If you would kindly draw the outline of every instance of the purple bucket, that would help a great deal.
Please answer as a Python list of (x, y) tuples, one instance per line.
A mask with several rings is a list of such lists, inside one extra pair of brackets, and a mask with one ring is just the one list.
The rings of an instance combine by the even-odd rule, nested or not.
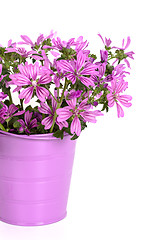
[(62, 220), (66, 215), (66, 210), (73, 164), (76, 140), (70, 140), (70, 136), (65, 136), (63, 140), (55, 138), (51, 134), (29, 135), (31, 136), (22, 135), (18, 135), (1, 131), (0, 132), (0, 220), (11, 224), (27, 226), (43, 225), (53, 223)]

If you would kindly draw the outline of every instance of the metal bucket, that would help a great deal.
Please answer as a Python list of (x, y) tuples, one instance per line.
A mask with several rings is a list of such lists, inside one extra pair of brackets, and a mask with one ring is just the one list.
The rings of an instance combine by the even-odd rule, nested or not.
[(31, 136), (23, 135), (18, 135), (1, 131), (0, 132), (0, 220), (11, 224), (27, 226), (43, 225), (53, 223), (63, 219), (66, 215), (66, 210), (71, 176), (75, 150), (76, 141), (70, 140), (70, 136), (65, 136), (63, 140), (55, 138), (51, 134), (29, 135)]

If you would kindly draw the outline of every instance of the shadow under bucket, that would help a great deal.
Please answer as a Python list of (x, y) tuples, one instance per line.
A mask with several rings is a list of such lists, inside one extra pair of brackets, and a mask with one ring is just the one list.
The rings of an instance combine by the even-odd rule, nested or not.
[(28, 135), (18, 135), (1, 131), (0, 132), (0, 220), (12, 224), (26, 226), (44, 225), (56, 222), (62, 219), (66, 216), (66, 211), (73, 163), (75, 150), (76, 140), (71, 140), (69, 135), (65, 136), (63, 140), (53, 137), (52, 134)]

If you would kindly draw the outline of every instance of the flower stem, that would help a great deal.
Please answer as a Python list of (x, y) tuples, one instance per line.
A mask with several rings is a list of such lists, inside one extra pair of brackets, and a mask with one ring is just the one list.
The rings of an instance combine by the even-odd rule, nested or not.
[[(20, 99), (20, 102), (21, 110), (23, 110), (23, 99)], [(20, 90), (19, 93), (20, 95)]]
[(57, 115), (56, 111), (59, 107), (60, 108), (61, 105), (63, 101), (64, 95), (64, 93), (66, 89), (68, 84), (67, 79), (68, 78), (65, 78), (65, 82), (62, 94), (60, 100), (57, 104), (57, 106), (54, 114), (53, 121), (50, 131), (51, 134), (53, 131), (53, 130), (55, 123)]
[(10, 104), (13, 104), (13, 102), (10, 90), (9, 91), (8, 93)]
[(46, 88), (52, 96), (57, 103), (58, 101), (54, 96), (50, 90), (47, 86), (45, 86)]

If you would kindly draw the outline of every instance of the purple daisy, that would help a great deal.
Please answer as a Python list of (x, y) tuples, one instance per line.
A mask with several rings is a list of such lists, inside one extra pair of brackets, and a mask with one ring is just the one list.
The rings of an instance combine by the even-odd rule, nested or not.
[(41, 86), (51, 82), (52, 80), (51, 76), (45, 72), (41, 71), (41, 65), (40, 67), (38, 62), (37, 62), (34, 64), (28, 64), (26, 61), (25, 65), (21, 64), (18, 67), (20, 73), (11, 74), (9, 77), (12, 79), (13, 84), (18, 85), (16, 86), (21, 87), (28, 86), (24, 89), (23, 89), (19, 95), (19, 98), (22, 99), (24, 98), (25, 99), (24, 103), (28, 103), (31, 99), (32, 98), (34, 89), (36, 90), (36, 94), (40, 101), (44, 102), (46, 97), (50, 96), (49, 95), (49, 91), (46, 88)]
[(131, 99), (133, 98), (129, 95), (120, 95), (125, 89), (126, 91), (126, 86), (129, 84), (122, 79), (118, 82), (117, 82), (115, 78), (112, 82), (111, 80), (111, 86), (108, 86), (108, 90), (111, 92), (108, 94), (107, 95), (108, 105), (109, 107), (113, 107), (114, 105), (114, 103), (116, 103), (117, 109), (118, 118), (123, 117), (124, 117), (124, 112), (122, 108), (119, 103), (126, 107), (130, 107), (132, 105), (129, 101), (133, 100)]
[(95, 123), (96, 121), (96, 116), (102, 116), (103, 114), (99, 111), (97, 110), (93, 111), (89, 111), (89, 110), (91, 107), (91, 105), (87, 103), (87, 101), (88, 99), (83, 100), (80, 104), (78, 103), (76, 98), (75, 98), (71, 100), (66, 100), (68, 106), (61, 108), (57, 109), (56, 111), (58, 115), (57, 120), (59, 122), (65, 121), (71, 117), (73, 117), (73, 118), (70, 129), (70, 130), (73, 135), (74, 133), (78, 136), (80, 135), (81, 131), (81, 124), (80, 119), (84, 121), (85, 122), (90, 122)]
[[(91, 80), (90, 75), (97, 75), (97, 70), (96, 72), (97, 67), (96, 65), (89, 62), (86, 63), (86, 56), (81, 50), (77, 55), (77, 59), (78, 60), (69, 62), (66, 60), (62, 60), (58, 61), (58, 65), (65, 74), (66, 72), (66, 77), (73, 83), (71, 84), (75, 84), (76, 80), (79, 79), (82, 83), (88, 87), (90, 86), (94, 86), (94, 82)], [(89, 77), (86, 77), (87, 76)]]

